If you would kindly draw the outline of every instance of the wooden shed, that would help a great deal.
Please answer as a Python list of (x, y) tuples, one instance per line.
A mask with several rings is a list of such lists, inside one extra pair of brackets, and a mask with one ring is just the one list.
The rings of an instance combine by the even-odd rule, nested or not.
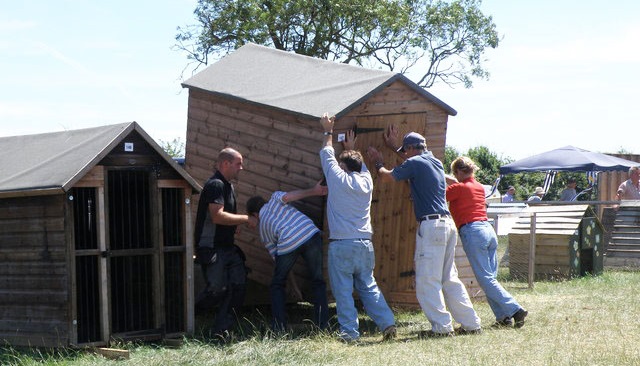
[[(183, 86), (189, 89), (189, 99), (185, 169), (201, 183), (211, 175), (218, 151), (227, 145), (238, 149), (245, 157), (245, 167), (236, 184), (240, 211), (250, 196), (258, 194), (268, 197), (275, 190), (287, 191), (311, 186), (322, 178), (319, 156), (323, 135), (318, 120), (325, 111), (335, 115), (334, 146), (338, 155), (342, 149), (339, 139), (350, 129), (357, 133), (356, 148), (364, 152), (370, 144), (384, 152), (387, 166), (398, 163), (396, 156), (383, 146), (382, 131), (390, 124), (398, 125), (401, 134), (415, 130), (426, 137), (429, 148), (438, 158), (443, 159), (445, 146), (448, 116), (457, 114), (455, 110), (399, 73), (370, 69), (312, 58), (252, 44), (247, 44), (184, 82)], [(413, 266), (416, 222), (410, 201), (408, 184), (376, 184), (371, 212), (376, 252), (376, 277), (387, 299), (394, 304), (416, 305)], [(255, 233), (245, 229), (236, 239), (248, 257), (247, 265), (251, 268), (250, 279), (266, 285), (271, 280), (273, 263)], [(311, 198), (299, 205), (320, 227), (324, 227), (324, 198)], [(475, 285), (475, 280), (464, 255), (458, 269), (468, 285)], [(305, 281), (304, 267), (294, 267), (295, 278), (301, 283)], [(247, 302), (255, 301), (249, 293)], [(478, 289), (474, 288), (470, 292), (478, 295)]]
[(534, 278), (543, 279), (559, 279), (583, 276), (589, 274), (597, 275), (602, 273), (603, 268), (604, 230), (599, 220), (591, 206), (585, 205), (536, 206), (531, 205), (522, 212), (522, 219), (515, 224), (508, 235), (510, 259), (509, 266), (511, 275), (517, 278), (527, 278), (529, 271), (529, 263), (531, 243), (535, 243), (534, 255), (535, 261)]
[(640, 268), (640, 201), (632, 200), (624, 200), (620, 202), (619, 206), (612, 210), (615, 218), (612, 227), (612, 231), (606, 252), (605, 263), (606, 267), (636, 268)]
[(100, 127), (41, 134), (0, 138), (0, 244), (0, 340), (12, 345), (39, 346), (106, 345), (113, 339), (158, 339), (193, 331), (193, 272), (190, 198), (201, 187), (151, 139), (136, 122)]

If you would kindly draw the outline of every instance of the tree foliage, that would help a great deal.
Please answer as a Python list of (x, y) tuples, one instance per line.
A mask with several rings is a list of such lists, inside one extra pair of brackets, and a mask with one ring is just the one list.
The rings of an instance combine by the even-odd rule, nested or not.
[(499, 175), (499, 167), (509, 162), (508, 159), (499, 158), (496, 153), (492, 152), (485, 146), (480, 146), (473, 148), (471, 148), (464, 154), (459, 153), (455, 148), (449, 146), (445, 146), (445, 158), (443, 164), (446, 172), (450, 174), (450, 165), (456, 158), (463, 155), (468, 157), (475, 162), (479, 169), (475, 174), (476, 180), (483, 184), (493, 184)]
[[(488, 147), (482, 146), (471, 148), (465, 153), (461, 153), (451, 146), (445, 146), (445, 154), (443, 163), (445, 171), (450, 174), (450, 165), (456, 158), (463, 155), (472, 159), (480, 169), (474, 174), (477, 181), (483, 184), (493, 184), (500, 174), (499, 171), (500, 167), (511, 162), (510, 158), (499, 157), (496, 153), (490, 151)], [(521, 201), (526, 201), (533, 193), (536, 186), (543, 186), (546, 175), (544, 172), (530, 172), (526, 173), (509, 174), (502, 177), (498, 186), (498, 190), (504, 194), (509, 186), (516, 187), (516, 200)], [(564, 189), (569, 178), (574, 178), (577, 183), (577, 191), (579, 192), (588, 187), (588, 182), (585, 174), (577, 172), (557, 172), (554, 183), (549, 189), (543, 200), (558, 200), (561, 192)], [(581, 196), (578, 200), (588, 200), (594, 198), (594, 192)]]
[(162, 149), (169, 155), (174, 158), (179, 157), (184, 157), (185, 149), (185, 144), (180, 138), (176, 138), (170, 141), (159, 140), (159, 144)]
[(483, 14), (479, 8), (482, 0), (457, 0), (450, 2), (434, 0), (199, 0), (194, 12), (196, 24), (178, 27), (176, 48), (187, 53), (188, 59), (199, 64), (208, 64), (210, 57), (216, 59), (250, 42), (313, 57), (341, 62), (381, 68), (404, 73), (414, 69), (418, 76), (417, 85), (430, 88), (437, 80), (453, 85), (462, 83), (466, 87), (471, 87), (473, 78), (487, 79), (489, 75), (482, 62), (486, 48), (496, 48), (500, 41), (492, 18)]

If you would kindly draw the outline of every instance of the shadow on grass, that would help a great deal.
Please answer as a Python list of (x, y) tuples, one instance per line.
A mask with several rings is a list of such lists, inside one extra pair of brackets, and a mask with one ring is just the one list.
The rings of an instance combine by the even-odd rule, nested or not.
[[(339, 330), (336, 313), (335, 304), (329, 304), (329, 327), (324, 330), (319, 329), (312, 321), (314, 306), (309, 303), (288, 303), (286, 311), (288, 324), (286, 332), (272, 332), (271, 327), (271, 305), (245, 306), (237, 318), (237, 322), (230, 332), (223, 334), (213, 334), (211, 330), (213, 326), (215, 318), (213, 310), (196, 316), (196, 329), (191, 339), (195, 341), (219, 345), (230, 344), (256, 338), (290, 339), (289, 340), (322, 336), (336, 338)], [(356, 305), (359, 315), (359, 331), (362, 338), (381, 335), (380, 331), (374, 321), (367, 316), (361, 303), (356, 300)], [(366, 345), (367, 341), (359, 341), (358, 345)], [(397, 326), (402, 327), (403, 323), (398, 321)], [(371, 343), (377, 344), (379, 340)]]

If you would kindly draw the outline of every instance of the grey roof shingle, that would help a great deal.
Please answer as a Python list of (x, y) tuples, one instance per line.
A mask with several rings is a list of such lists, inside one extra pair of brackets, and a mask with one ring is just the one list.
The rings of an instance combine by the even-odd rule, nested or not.
[(371, 69), (309, 57), (253, 44), (246, 44), (182, 83), (183, 87), (193, 88), (236, 99), (298, 114), (308, 117), (319, 118), (325, 111), (340, 117), (378, 91), (397, 80), (404, 82), (418, 93), (441, 107), (450, 115), (457, 115), (455, 110), (401, 74), (387, 71)]
[(142, 129), (136, 122), (130, 122), (105, 126), (59, 132), (7, 137), (0, 137), (0, 174), (0, 196), (30, 195), (66, 192), (131, 132), (135, 130), (183, 177), (196, 189), (200, 189), (199, 185), (167, 154)]

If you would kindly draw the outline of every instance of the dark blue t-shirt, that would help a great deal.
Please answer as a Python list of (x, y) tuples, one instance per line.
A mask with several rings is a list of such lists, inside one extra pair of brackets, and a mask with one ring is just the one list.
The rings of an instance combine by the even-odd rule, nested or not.
[(225, 212), (236, 213), (236, 199), (233, 187), (218, 170), (214, 175), (207, 180), (200, 195), (198, 206), (194, 235), (196, 245), (200, 246), (221, 248), (222, 247), (229, 247), (234, 245), (234, 237), (236, 229), (236, 225), (231, 226), (214, 224), (209, 213), (209, 204), (213, 203), (223, 205)]
[(392, 172), (393, 177), (397, 180), (409, 180), (415, 216), (417, 220), (426, 215), (435, 214), (439, 214), (448, 215), (449, 213), (446, 202), (446, 182), (442, 164), (429, 150), (420, 155), (414, 156), (406, 160), (400, 165), (394, 168)]

